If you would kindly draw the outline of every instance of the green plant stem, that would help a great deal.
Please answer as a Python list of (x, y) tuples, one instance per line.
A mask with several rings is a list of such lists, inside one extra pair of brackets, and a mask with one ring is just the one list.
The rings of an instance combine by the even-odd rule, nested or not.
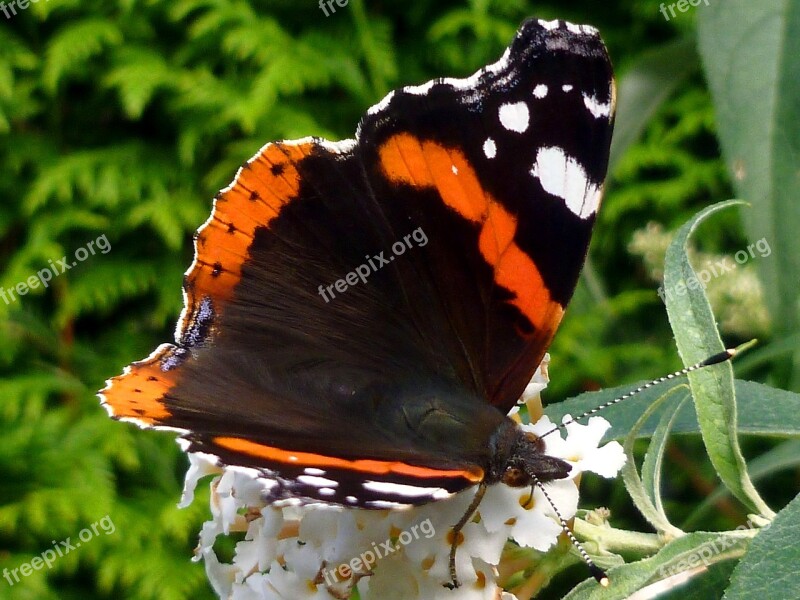
[(589, 541), (597, 544), (600, 552), (611, 552), (621, 554), (632, 555), (640, 557), (649, 556), (659, 551), (671, 538), (662, 534), (645, 533), (614, 528), (606, 524), (593, 524), (579, 518), (574, 518), (573, 530), (576, 536), (583, 541)]

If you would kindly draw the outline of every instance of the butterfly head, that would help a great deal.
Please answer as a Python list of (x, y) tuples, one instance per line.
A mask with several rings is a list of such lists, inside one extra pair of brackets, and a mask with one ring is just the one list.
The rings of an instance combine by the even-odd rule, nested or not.
[(532, 485), (536, 479), (542, 482), (568, 478), (571, 468), (570, 464), (563, 460), (546, 454), (544, 440), (530, 432), (523, 431), (509, 418), (496, 432), (493, 442), (493, 454), (487, 476), (487, 484), (501, 482), (511, 487), (526, 487)]

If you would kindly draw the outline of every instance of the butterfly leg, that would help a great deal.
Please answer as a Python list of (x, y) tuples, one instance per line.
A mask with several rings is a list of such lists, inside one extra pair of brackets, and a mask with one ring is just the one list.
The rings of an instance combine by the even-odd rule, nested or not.
[(453, 528), (451, 532), (452, 539), (449, 557), (449, 569), (451, 578), (451, 582), (444, 586), (452, 589), (457, 588), (461, 585), (457, 577), (455, 558), (461, 530), (472, 517), (480, 504), (484, 496), (488, 485), (482, 480), (472, 501), (463, 515)]

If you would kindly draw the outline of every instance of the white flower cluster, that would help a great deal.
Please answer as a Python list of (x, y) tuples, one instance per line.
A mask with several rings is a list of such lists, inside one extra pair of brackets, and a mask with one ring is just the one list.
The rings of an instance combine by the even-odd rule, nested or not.
[[(452, 590), (442, 586), (450, 580), (448, 565), (451, 529), (464, 513), (477, 490), (469, 489), (448, 499), (406, 510), (367, 510), (317, 504), (278, 507), (265, 506), (262, 497), (265, 482), (238, 468), (217, 468), (204, 455), (190, 454), (191, 466), (186, 477), (182, 506), (190, 504), (198, 478), (213, 473), (211, 504), (212, 519), (203, 525), (195, 558), (204, 560), (211, 585), (222, 600), (328, 600), (349, 598), (355, 586), (362, 600), (424, 599), (514, 600), (514, 596), (498, 587), (496, 567), (508, 538), (519, 544), (544, 551), (556, 543), (562, 528), (541, 491), (535, 488), (532, 502), (528, 502), (531, 488), (513, 488), (500, 484), (490, 487), (478, 509), (479, 517), (463, 527), (463, 540), (457, 551), (457, 571), (462, 587)], [(600, 417), (592, 417), (586, 425), (573, 423), (566, 426), (566, 440), (558, 433), (545, 437), (547, 454), (564, 459), (573, 466), (570, 478), (546, 484), (548, 493), (566, 520), (575, 515), (578, 502), (578, 488), (572, 478), (587, 470), (608, 477), (614, 477), (626, 459), (617, 441), (597, 448), (609, 424)], [(244, 540), (237, 543), (232, 564), (220, 563), (212, 547), (217, 536), (245, 531)], [(533, 425), (520, 426), (540, 436), (554, 427), (545, 416)], [(547, 382), (538, 372), (525, 396), (538, 394)]]
[[(764, 289), (758, 277), (755, 266), (749, 262), (758, 257), (767, 258), (772, 252), (766, 239), (762, 239), (732, 254), (719, 254), (702, 252), (689, 248), (689, 256), (716, 315), (722, 332), (744, 338), (762, 335), (770, 330), (770, 317), (766, 305)], [(665, 253), (675, 234), (665, 231), (661, 224), (650, 222), (647, 227), (635, 231), (627, 248), (631, 254), (640, 256), (651, 280), (659, 283), (663, 282)], [(663, 288), (659, 288), (659, 293), (663, 295)]]

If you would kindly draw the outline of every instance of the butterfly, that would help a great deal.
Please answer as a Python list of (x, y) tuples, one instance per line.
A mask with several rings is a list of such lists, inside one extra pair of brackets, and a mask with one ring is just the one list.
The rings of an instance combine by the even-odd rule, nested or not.
[(165, 344), (109, 381), (99, 395), (111, 417), (144, 427), (177, 431), (184, 451), (207, 454), (218, 464), (253, 469), (266, 483), (268, 503), (296, 499), (378, 509), (437, 502), (471, 486), (526, 486), (568, 477), (569, 464), (544, 453), (542, 440), (522, 431), (508, 416), (550, 344), (577, 283), (602, 196), (614, 119), (615, 89), (610, 59), (598, 32), (590, 26), (532, 19), (523, 23), (502, 58), (464, 79), (445, 78), (394, 90), (364, 114), (352, 139), (334, 142), (313, 138), (268, 143), (239, 169), (232, 183), (216, 195), (211, 216), (195, 235), (195, 257), (183, 280), (184, 307), (172, 343)]

